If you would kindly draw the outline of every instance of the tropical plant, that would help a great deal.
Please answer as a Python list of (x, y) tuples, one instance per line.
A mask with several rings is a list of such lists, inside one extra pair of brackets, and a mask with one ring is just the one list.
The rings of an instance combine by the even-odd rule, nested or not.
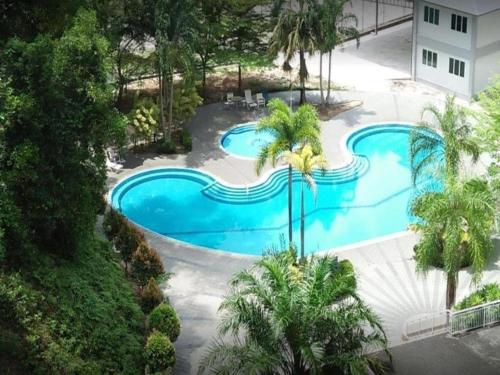
[(144, 353), (149, 372), (153, 374), (157, 373), (161, 373), (173, 367), (176, 361), (175, 353), (175, 349), (172, 343), (167, 336), (155, 330), (148, 338), (145, 348), (145, 353)]
[(459, 271), (466, 258), (470, 259), (474, 276), (472, 280), (478, 282), (492, 248), (491, 236), (494, 224), (495, 200), (487, 182), (477, 179), (462, 181), (455, 179), (446, 179), (443, 191), (428, 191), (417, 196), (411, 203), (411, 211), (418, 221), (410, 227), (422, 235), (416, 249), (417, 271), (426, 272), (438, 262), (442, 262), (444, 271), (447, 278), (446, 305), (448, 309), (454, 304)]
[(132, 256), (137, 249), (141, 243), (145, 242), (145, 238), (143, 234), (132, 224), (127, 220), (121, 227), (114, 242), (117, 250), (119, 251), (123, 261), (124, 261), (125, 267), (126, 272), (128, 272), (128, 264), (131, 260)]
[(298, 51), (299, 54), (300, 103), (301, 104), (306, 102), (305, 82), (308, 77), (305, 55), (306, 53), (311, 54), (315, 52), (317, 48), (315, 30), (315, 25), (317, 21), (315, 9), (316, 0), (298, 0), (296, 6), (291, 6), (286, 8), (281, 11), (272, 35), (269, 41), (268, 51), (273, 57), (282, 51), (284, 59), (284, 68), (289, 66)]
[(301, 209), (300, 222), (301, 244), (300, 250), (301, 252), (301, 260), (303, 260), (305, 255), (305, 242), (304, 238), (305, 224), (304, 190), (304, 183), (308, 186), (313, 193), (314, 197), (316, 197), (316, 183), (313, 177), (313, 173), (314, 169), (319, 169), (324, 172), (327, 167), (327, 162), (324, 156), (320, 154), (315, 155), (312, 148), (308, 143), (303, 148), (297, 151), (285, 151), (283, 155), (284, 160), (301, 174)]
[[(256, 173), (260, 174), (266, 162), (270, 161), (273, 167), (276, 166), (279, 157), (286, 151), (293, 151), (296, 147), (301, 147), (306, 143), (310, 144), (317, 153), (321, 153), (320, 134), (320, 125), (318, 116), (315, 108), (309, 105), (301, 105), (295, 113), (281, 99), (272, 99), (268, 104), (269, 116), (262, 118), (257, 125), (257, 132), (270, 132), (274, 137), (273, 142), (267, 144), (262, 147), (259, 153), (256, 164)], [(289, 241), (291, 244), (293, 239), (292, 222), (292, 167), (290, 163), (288, 166), (288, 219)]]
[[(185, 78), (190, 75), (193, 64), (193, 45), (196, 38), (197, 20), (197, 11), (194, 0), (156, 0), (154, 15), (155, 21), (155, 32), (156, 50), (158, 58), (159, 80), (159, 95), (160, 121), (164, 134), (164, 142), (170, 142), (173, 123), (174, 81), (174, 75), (176, 70), (182, 71)], [(167, 112), (168, 120), (166, 120), (165, 111)]]
[(268, 254), (256, 262), (254, 266), (237, 274), (231, 282), (231, 290), (218, 310), (223, 314), (219, 329), (219, 335), (201, 362), (199, 374), (206, 372), (226, 374), (286, 374), (290, 375), (315, 374), (366, 374), (369, 366), (373, 368), (382, 365), (377, 358), (365, 354), (364, 347), (386, 350), (387, 341), (379, 319), (363, 302), (356, 293), (356, 281), (352, 266), (346, 261), (339, 262), (336, 257), (314, 257), (298, 264), (296, 254), (292, 251)]
[(184, 84), (180, 87), (174, 89), (174, 94), (172, 107), (173, 115), (172, 113), (174, 124), (177, 126), (183, 125), (187, 121), (194, 116), (196, 112), (196, 108), (203, 103), (202, 99), (198, 94), (195, 86), (193, 85)]
[[(409, 154), (413, 180), (415, 184), (418, 179), (437, 171), (440, 178), (458, 177), (462, 154), (471, 156), (474, 162), (478, 161), (480, 151), (478, 146), (471, 137), (471, 130), (466, 112), (460, 107), (455, 104), (455, 97), (449, 95), (446, 99), (444, 110), (440, 111), (438, 107), (431, 105), (425, 106), (422, 117), (428, 113), (434, 118), (434, 124), (424, 120), (410, 132), (409, 147)], [(436, 129), (440, 136), (435, 133)]]
[(350, 0), (326, 0), (321, 4), (317, 4), (317, 10), (319, 22), (316, 23), (316, 36), (318, 49), (320, 53), (320, 82), (321, 102), (325, 105), (325, 100), (323, 90), (323, 76), (322, 72), (323, 60), (323, 54), (328, 52), (328, 82), (326, 100), (327, 104), (329, 101), (331, 90), (331, 78), (332, 52), (337, 46), (341, 45), (346, 41), (352, 39), (356, 39), (358, 47), (359, 45), (360, 35), (355, 26), (357, 26), (357, 17), (351, 13), (344, 13), (345, 5), (351, 2)]
[(500, 284), (496, 283), (491, 283), (483, 286), (478, 290), (474, 292), (455, 305), (453, 308), (455, 310), (462, 310), (489, 302), (500, 300)]
[(152, 136), (157, 130), (158, 125), (159, 113), (158, 106), (153, 102), (143, 102), (138, 105), (130, 114), (130, 123), (132, 126), (136, 135), (148, 142), (150, 141)]
[(153, 311), (149, 314), (148, 321), (150, 331), (157, 330), (166, 335), (172, 342), (176, 341), (180, 333), (181, 326), (179, 318), (174, 308), (169, 304), (164, 302), (159, 305), (153, 309)]

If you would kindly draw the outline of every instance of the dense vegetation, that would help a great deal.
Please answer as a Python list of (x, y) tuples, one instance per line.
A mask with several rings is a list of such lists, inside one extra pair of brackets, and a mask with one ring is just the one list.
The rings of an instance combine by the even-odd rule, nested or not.
[(500, 300), (500, 285), (497, 283), (491, 283), (483, 286), (478, 290), (474, 292), (470, 295), (466, 297), (461, 301), (453, 306), (453, 310), (462, 310), (489, 302)]
[(351, 264), (330, 256), (306, 258), (299, 262), (294, 249), (279, 253), (271, 253), (256, 262), (254, 266), (235, 275), (231, 283), (231, 291), (220, 306), (222, 317), (219, 331), (221, 336), (216, 339), (202, 362), (199, 372), (242, 374), (267, 374), (276, 373), (294, 375), (321, 374), (346, 374), (359, 375), (366, 374), (368, 367), (376, 371), (384, 367), (377, 357), (364, 354), (364, 348), (368, 346), (375, 350), (384, 350), (387, 346), (387, 340), (378, 318), (358, 296), (354, 271)]

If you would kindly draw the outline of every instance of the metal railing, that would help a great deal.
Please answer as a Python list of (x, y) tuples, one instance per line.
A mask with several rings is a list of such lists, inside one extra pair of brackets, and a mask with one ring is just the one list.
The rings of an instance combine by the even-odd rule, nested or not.
[(403, 339), (409, 341), (420, 339), (431, 336), (445, 333), (449, 333), (453, 335), (463, 333), (467, 331), (492, 325), (500, 322), (500, 300), (490, 302), (458, 311), (451, 311), (447, 310), (421, 315), (407, 321), (404, 326)]
[(462, 310), (450, 312), (449, 327), (449, 332), (454, 335), (470, 330), (483, 327), (500, 322), (500, 300), (487, 303)]

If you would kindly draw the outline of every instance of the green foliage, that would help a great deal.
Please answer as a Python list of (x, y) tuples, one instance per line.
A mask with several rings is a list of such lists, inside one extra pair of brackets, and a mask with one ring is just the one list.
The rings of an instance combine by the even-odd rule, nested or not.
[(483, 304), (489, 302), (500, 300), (500, 284), (497, 283), (485, 284), (481, 289), (480, 289), (473, 293), (469, 296), (465, 298), (454, 306), (453, 309), (456, 311), (461, 310)]
[(147, 284), (149, 279), (152, 278), (157, 279), (165, 273), (161, 258), (155, 250), (150, 248), (146, 242), (141, 242), (132, 256), (132, 276), (139, 286), (143, 287)]
[(154, 308), (164, 301), (164, 297), (162, 292), (157, 282), (154, 278), (150, 278), (146, 286), (143, 290), (141, 296), (141, 305), (143, 312), (147, 313), (151, 312)]
[(318, 373), (331, 374), (341, 373), (366, 374), (368, 365), (380, 365), (378, 361), (364, 353), (364, 347), (386, 349), (387, 341), (379, 320), (375, 315), (361, 300), (356, 292), (355, 277), (349, 266), (342, 265), (333, 257), (313, 257), (299, 263), (294, 252), (267, 254), (252, 267), (235, 275), (231, 282), (231, 290), (219, 308), (222, 315), (218, 339), (214, 341), (207, 355), (203, 358), (199, 372), (211, 371), (215, 373), (266, 374), (291, 373), (298, 374)]
[(18, 358), (29, 373), (40, 374), (67, 373), (108, 373), (139, 374), (142, 370), (142, 323), (144, 318), (135, 300), (132, 289), (124, 277), (123, 272), (108, 244), (95, 239), (71, 261), (54, 262), (52, 258), (39, 253), (37, 264), (31, 270), (21, 273), (0, 273), (0, 314), (4, 323), (0, 324), (0, 330), (10, 327), (11, 338), (21, 337), (21, 342), (14, 347), (6, 345), (7, 355), (13, 362)]
[(175, 348), (169, 338), (160, 332), (156, 331), (149, 336), (146, 344), (144, 353), (145, 359), (151, 373), (162, 372), (174, 366), (176, 361), (175, 354)]
[(181, 125), (193, 117), (196, 112), (196, 108), (203, 103), (203, 99), (199, 96), (195, 87), (191, 85), (182, 85), (184, 86), (174, 89), (174, 99), (172, 104), (173, 116), (174, 123), (177, 125)]
[(182, 144), (185, 150), (189, 152), (190, 151), (192, 150), (192, 140), (191, 135), (187, 129), (183, 129), (182, 136)]
[(180, 333), (181, 326), (180, 321), (174, 308), (170, 305), (166, 303), (162, 303), (154, 308), (152, 312), (149, 315), (148, 319), (149, 329), (152, 331), (156, 330), (166, 335), (172, 342), (176, 341)]
[(2, 180), (11, 196), (13, 204), (19, 209), (31, 241), (44, 250), (70, 256), (86, 245), (93, 234), (96, 215), (101, 207), (101, 201), (105, 186), (106, 174), (104, 149), (124, 130), (124, 120), (112, 106), (112, 92), (108, 82), (110, 64), (106, 41), (101, 35), (93, 12), (81, 10), (76, 14), (72, 27), (66, 30), (60, 39), (52, 39), (48, 36), (39, 36), (30, 44), (14, 38), (9, 41), (2, 55), (3, 64), (0, 79), (8, 83), (10, 91), (5, 105), (0, 105), (4, 120), (0, 141), (2, 148), (0, 155), (0, 169), (2, 173)]
[(104, 215), (103, 226), (104, 231), (109, 241), (114, 241), (123, 226), (127, 225), (127, 219), (123, 215), (113, 208), (111, 206)]
[[(447, 96), (444, 110), (440, 111), (435, 105), (426, 106), (422, 115), (429, 114), (433, 117), (434, 122), (422, 121), (410, 134), (410, 140), (409, 155), (412, 172), (413, 182), (431, 176), (439, 178), (457, 178), (461, 162), (461, 157), (465, 154), (471, 156), (474, 163), (478, 160), (480, 151), (478, 146), (471, 137), (472, 133), (466, 112), (455, 103), (455, 96)], [(437, 136), (435, 129), (440, 132), (441, 137)]]
[(475, 179), (463, 181), (449, 179), (445, 181), (444, 191), (428, 191), (416, 197), (411, 203), (411, 212), (419, 220), (411, 227), (422, 235), (416, 249), (417, 270), (425, 272), (439, 262), (443, 262), (443, 269), (447, 275), (448, 280), (447, 295), (447, 308), (451, 307), (454, 301), (459, 269), (470, 258), (475, 281), (478, 281), (485, 266), (492, 249), (491, 235), (493, 230), (495, 201), (487, 182)]
[(160, 140), (156, 148), (156, 152), (160, 154), (175, 154), (177, 151), (175, 144), (171, 141), (166, 141)]
[(140, 138), (144, 139), (147, 142), (149, 142), (154, 133), (157, 132), (159, 117), (159, 111), (158, 107), (155, 103), (150, 100), (149, 101), (143, 100), (142, 102), (138, 103), (129, 115), (130, 119), (130, 123), (132, 126), (136, 135)]
[(138, 248), (141, 243), (145, 242), (145, 238), (141, 231), (136, 228), (131, 222), (125, 221), (121, 227), (115, 240), (115, 244), (118, 251), (120, 252), (122, 259), (127, 267), (132, 257), (132, 255)]

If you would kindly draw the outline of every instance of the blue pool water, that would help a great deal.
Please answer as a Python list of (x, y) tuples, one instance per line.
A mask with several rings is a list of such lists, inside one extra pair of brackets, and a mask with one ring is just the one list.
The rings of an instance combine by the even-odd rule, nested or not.
[(256, 133), (256, 124), (244, 124), (232, 128), (223, 135), (221, 139), (221, 145), (226, 152), (236, 156), (248, 158), (255, 158), (257, 157), (262, 146), (271, 142), (274, 140), (273, 135), (268, 132), (262, 132)]
[[(130, 177), (117, 185), (111, 195), (112, 205), (134, 222), (157, 233), (196, 245), (239, 253), (260, 255), (265, 248), (279, 243), (282, 236), (288, 237), (287, 214), (287, 169), (278, 169), (264, 182), (251, 187), (230, 187), (199, 171), (182, 168), (148, 170)], [(348, 140), (348, 147), (354, 155), (352, 163), (343, 168), (329, 171), (324, 175), (315, 176), (318, 185), (316, 201), (310, 191), (306, 190), (305, 248), (307, 253), (333, 248), (405, 230), (410, 221), (407, 208), (412, 189), (411, 177), (408, 159), (408, 140), (410, 128), (402, 125), (385, 125), (366, 128), (353, 133)], [(294, 242), (299, 242), (300, 208), (300, 180), (298, 175), (294, 175), (293, 192)]]

